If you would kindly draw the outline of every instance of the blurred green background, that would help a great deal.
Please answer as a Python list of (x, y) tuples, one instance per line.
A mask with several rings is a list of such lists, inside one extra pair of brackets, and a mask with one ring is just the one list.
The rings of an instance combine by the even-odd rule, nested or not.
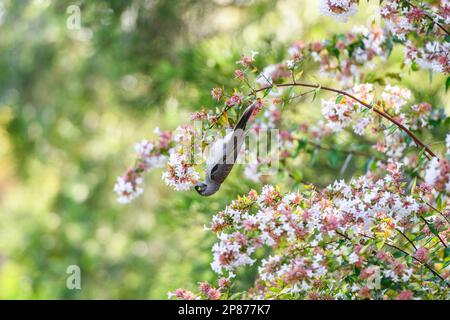
[[(173, 192), (161, 182), (161, 171), (157, 170), (146, 176), (144, 195), (129, 205), (119, 205), (112, 190), (116, 179), (134, 160), (133, 143), (153, 136), (153, 128), (170, 129), (188, 121), (190, 112), (202, 107), (213, 108), (210, 89), (219, 84), (231, 89), (237, 85), (232, 75), (242, 50), (258, 50), (261, 65), (280, 61), (292, 40), (322, 40), (334, 32), (350, 31), (355, 24), (369, 24), (367, 17), (378, 1), (362, 4), (363, 8), (347, 25), (319, 15), (317, 1), (145, 0), (49, 1), (2, 0), (0, 8), (0, 298), (52, 298), (127, 298), (167, 298), (167, 292), (182, 287), (193, 290), (199, 281), (217, 279), (210, 268), (213, 235), (202, 230), (210, 218), (238, 194), (261, 186), (241, 179), (243, 168), (236, 168), (220, 192), (206, 201), (193, 192)], [(437, 105), (449, 107), (450, 96), (444, 94), (441, 76), (424, 82), (424, 74), (405, 74), (405, 83), (419, 96)], [(303, 171), (307, 180), (326, 184), (334, 179), (339, 168), (324, 156)], [(307, 101), (290, 108), (293, 120), (312, 121), (320, 116), (318, 102)], [(81, 269), (81, 290), (67, 290), (66, 285), (66, 267), (77, 264)], [(78, 5), (81, 10), (81, 30), (71, 30), (66, 27), (69, 5)], [(402, 53), (399, 49), (383, 67), (383, 72), (398, 71)], [(239, 286), (244, 288), (252, 283), (254, 269), (248, 267), (240, 276)], [(286, 190), (291, 184), (281, 174), (278, 183)]]

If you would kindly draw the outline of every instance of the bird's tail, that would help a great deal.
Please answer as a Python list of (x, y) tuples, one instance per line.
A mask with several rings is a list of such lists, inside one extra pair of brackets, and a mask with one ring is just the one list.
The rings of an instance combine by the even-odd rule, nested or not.
[(234, 130), (241, 129), (241, 130), (245, 130), (245, 128), (257, 104), (256, 101), (249, 106), (245, 109), (241, 117), (235, 126)]

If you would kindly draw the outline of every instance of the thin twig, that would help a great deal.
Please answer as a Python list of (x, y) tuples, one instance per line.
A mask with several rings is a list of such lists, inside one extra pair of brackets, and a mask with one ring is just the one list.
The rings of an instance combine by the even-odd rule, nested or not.
[[(446, 249), (447, 247), (447, 245), (446, 244), (440, 236), (438, 231), (437, 230), (436, 234), (435, 234), (440, 241), (443, 245)], [(430, 230), (431, 231), (430, 227), (430, 223), (422, 216), (419, 216), (425, 223)]]
[[(340, 94), (348, 97), (357, 102), (366, 108), (371, 109), (378, 114), (388, 120), (394, 124), (406, 133), (416, 144), (422, 148), (432, 157), (437, 157), (435, 153), (418, 138), (407, 128), (402, 124), (393, 118), (388, 114), (373, 106), (342, 90), (332, 88), (319, 85), (303, 83), (297, 83), (291, 83), (277, 84), (277, 87), (282, 87), (297, 86), (321, 89), (332, 92)], [(273, 87), (271, 84), (270, 86), (266, 86), (259, 89), (255, 90), (255, 93), (269, 89)], [(430, 159), (428, 155), (426, 156)]]
[(331, 151), (335, 151), (340, 152), (347, 154), (351, 154), (353, 155), (367, 157), (371, 157), (375, 158), (379, 160), (384, 160), (382, 158), (372, 154), (360, 151), (350, 150), (344, 150), (327, 146), (310, 141), (306, 141), (306, 143), (315, 147), (319, 149)]
[(435, 21), (435, 19), (430, 15), (426, 12), (425, 11), (425, 10), (420, 8), (409, 1), (407, 0), (404, 1), (409, 4), (411, 7), (419, 9), (423, 11), (425, 16), (426, 17), (430, 20), (435, 24), (443, 31), (448, 35), (450, 35), (450, 32), (445, 29), (439, 22)]

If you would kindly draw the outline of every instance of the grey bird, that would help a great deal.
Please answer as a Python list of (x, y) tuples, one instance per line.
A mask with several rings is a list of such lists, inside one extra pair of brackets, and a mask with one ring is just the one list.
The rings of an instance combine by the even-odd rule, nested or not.
[(209, 196), (217, 192), (231, 171), (244, 141), (245, 135), (245, 129), (256, 105), (255, 101), (243, 111), (244, 112), (232, 131), (227, 134), (224, 138), (220, 138), (211, 146), (209, 157), (206, 163), (205, 176), (205, 181), (197, 183), (195, 186), (195, 190), (202, 196)]

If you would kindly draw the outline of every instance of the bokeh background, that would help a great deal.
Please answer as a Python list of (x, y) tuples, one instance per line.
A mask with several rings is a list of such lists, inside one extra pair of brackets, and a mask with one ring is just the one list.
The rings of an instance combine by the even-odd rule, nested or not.
[[(239, 194), (260, 186), (242, 178), (243, 168), (236, 168), (220, 192), (206, 201), (194, 192), (173, 192), (161, 182), (161, 171), (157, 170), (146, 176), (144, 195), (129, 205), (119, 205), (112, 190), (117, 176), (134, 162), (133, 144), (141, 139), (153, 137), (153, 128), (170, 129), (188, 121), (190, 112), (212, 105), (210, 89), (218, 85), (230, 88), (237, 85), (232, 75), (242, 50), (258, 50), (261, 64), (279, 62), (293, 40), (323, 40), (332, 33), (350, 31), (356, 24), (368, 25), (373, 18), (370, 14), (379, 1), (361, 2), (362, 9), (347, 25), (319, 15), (318, 1), (146, 0), (51, 1), (47, 0), (0, 0), (0, 298), (18, 299), (101, 298), (149, 299), (166, 298), (168, 292), (180, 287), (193, 289), (199, 281), (217, 279), (210, 268), (213, 235), (202, 230), (211, 217)], [(442, 77), (429, 78), (427, 73), (405, 73), (402, 82), (419, 97), (449, 110), (450, 96), (443, 91)], [(313, 163), (304, 155), (302, 174), (306, 180), (326, 184), (335, 179), (343, 160), (341, 155), (319, 154)], [(313, 121), (319, 117), (318, 102), (302, 101), (290, 109), (292, 120)], [(81, 267), (81, 290), (68, 290), (66, 269), (70, 264)], [(69, 30), (66, 25), (69, 5), (78, 5), (81, 10), (81, 30)], [(383, 67), (383, 72), (398, 72), (403, 51), (395, 49), (393, 55)], [(238, 285), (244, 288), (252, 283), (255, 269), (249, 268), (242, 271)], [(356, 160), (348, 174), (362, 171), (367, 159)], [(281, 172), (278, 183), (285, 189), (291, 187)], [(442, 140), (445, 133), (440, 131), (436, 140)]]

